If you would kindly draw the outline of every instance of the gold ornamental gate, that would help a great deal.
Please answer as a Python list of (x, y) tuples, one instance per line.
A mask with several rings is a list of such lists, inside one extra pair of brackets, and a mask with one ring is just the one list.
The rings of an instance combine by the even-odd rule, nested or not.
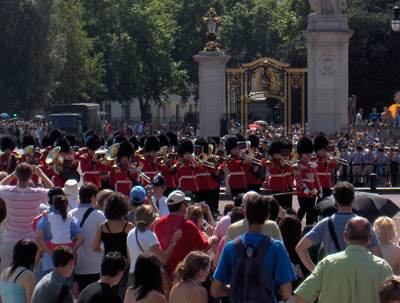
[[(250, 63), (242, 64), (242, 68), (226, 68), (226, 101), (227, 115), (229, 120), (234, 122), (233, 128), (244, 133), (249, 124), (249, 120), (255, 116), (253, 113), (249, 113), (249, 106), (253, 104), (258, 106), (258, 108), (266, 108), (271, 107), (271, 101), (276, 100), (283, 115), (283, 120), (279, 124), (283, 126), (286, 135), (292, 132), (292, 127), (295, 123), (304, 130), (306, 123), (306, 102), (307, 68), (290, 68), (289, 64), (282, 63), (270, 58), (262, 58)], [(266, 117), (258, 116), (259, 120), (271, 120)]]

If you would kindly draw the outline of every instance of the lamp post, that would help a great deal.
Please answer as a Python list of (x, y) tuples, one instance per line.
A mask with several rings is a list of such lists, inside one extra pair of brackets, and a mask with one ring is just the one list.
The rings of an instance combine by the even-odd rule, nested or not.
[(205, 46), (204, 51), (219, 51), (219, 47), (218, 49), (217, 44), (215, 41), (217, 37), (218, 33), (218, 27), (221, 22), (221, 18), (219, 17), (218, 16), (214, 8), (210, 8), (206, 15), (206, 17), (203, 17), (203, 22), (205, 23), (206, 27), (206, 34), (208, 38), (209, 42), (206, 43), (206, 48)]
[(393, 9), (393, 17), (391, 22), (391, 26), (394, 32), (399, 32), (400, 30), (400, 8), (399, 6), (395, 6)]

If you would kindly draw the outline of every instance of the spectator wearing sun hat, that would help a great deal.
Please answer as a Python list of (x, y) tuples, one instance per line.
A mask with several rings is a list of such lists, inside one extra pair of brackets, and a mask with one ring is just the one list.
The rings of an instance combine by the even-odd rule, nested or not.
[[(209, 246), (207, 239), (203, 238), (200, 232), (194, 223), (185, 219), (187, 203), (190, 200), (182, 191), (176, 190), (169, 194), (167, 201), (167, 204), (170, 214), (166, 216), (164, 216), (157, 220), (156, 226), (151, 226), (150, 229), (154, 231), (160, 242), (162, 250), (166, 251), (169, 245), (171, 244), (176, 246), (171, 256), (166, 265), (167, 271), (171, 278), (176, 267), (186, 256), (190, 252), (194, 250), (199, 250), (201, 251), (208, 248)], [(172, 241), (173, 234), (179, 229), (182, 230), (182, 238), (176, 243)]]
[(68, 211), (69, 211), (76, 208), (79, 204), (78, 199), (79, 193), (79, 189), (78, 182), (74, 179), (70, 179), (65, 182), (63, 190), (64, 191), (64, 195), (68, 198), (69, 203), (68, 207)]

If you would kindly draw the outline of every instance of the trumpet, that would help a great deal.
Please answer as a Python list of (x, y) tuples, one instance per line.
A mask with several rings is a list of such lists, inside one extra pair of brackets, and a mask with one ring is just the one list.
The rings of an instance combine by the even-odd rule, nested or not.
[(333, 151), (333, 153), (327, 153), (327, 154), (330, 158), (335, 160), (340, 164), (348, 166), (349, 165), (348, 161), (342, 158), (340, 158), (340, 151), (336, 149), (336, 150)]
[(250, 148), (249, 148), (242, 152), (242, 156), (246, 159), (250, 159), (253, 164), (261, 166), (262, 165), (262, 161), (256, 157), (252, 149)]

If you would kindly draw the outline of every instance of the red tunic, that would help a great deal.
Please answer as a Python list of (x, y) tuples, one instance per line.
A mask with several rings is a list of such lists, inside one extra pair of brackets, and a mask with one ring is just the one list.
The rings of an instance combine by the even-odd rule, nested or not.
[(163, 165), (163, 166), (157, 163), (155, 163), (156, 159), (154, 158), (150, 158), (149, 156), (145, 156), (144, 167), (143, 165), (142, 172), (143, 172), (150, 178), (150, 182), (148, 182), (144, 179), (142, 177), (142, 185), (145, 186), (150, 184), (154, 177), (160, 173), (164, 176), (168, 173), (168, 169), (167, 165)]
[(96, 155), (91, 155), (87, 153), (80, 156), (79, 159), (83, 176), (83, 182), (90, 182), (94, 184), (99, 188), (101, 188), (100, 171), (101, 164), (100, 164), (98, 160), (96, 160)]
[(266, 168), (268, 173), (270, 177), (270, 188), (272, 192), (288, 192), (292, 191), (293, 185), (293, 179), (291, 175), (292, 169), (290, 165), (281, 159), (272, 159), (266, 162)]
[(322, 188), (331, 188), (331, 170), (337, 168), (337, 162), (333, 160), (332, 162), (328, 156), (324, 155), (326, 156), (318, 156), (312, 159), (314, 160), (314, 161), (317, 165), (317, 170), (318, 174), (321, 184)]
[(221, 168), (222, 170), (226, 166), (227, 166), (229, 173), (228, 178), (229, 188), (232, 189), (240, 189), (247, 188), (247, 184), (246, 173), (250, 168), (251, 167), (251, 163), (249, 163), (242, 165), (242, 161), (240, 158), (236, 157), (232, 157), (232, 159), (223, 163), (222, 162)]
[(129, 197), (132, 187), (132, 183), (129, 174), (127, 165), (121, 164), (113, 165), (109, 173), (109, 183), (110, 185), (115, 187), (115, 192), (119, 192)]
[(215, 174), (216, 170), (215, 168), (207, 167), (202, 165), (197, 168), (196, 169), (196, 176), (199, 190), (212, 190), (218, 188), (219, 184), (212, 176), (212, 174)]
[[(300, 160), (292, 167), (294, 177), (296, 181), (296, 187), (297, 195), (300, 196), (311, 198), (318, 192), (322, 192), (321, 184), (318, 176), (317, 169), (317, 165), (312, 162), (307, 162)], [(307, 188), (310, 192), (309, 194), (305, 194), (303, 191)]]
[(199, 165), (195, 166), (193, 162), (189, 161), (183, 161), (177, 166), (177, 170), (179, 178), (179, 189), (182, 191), (188, 191), (192, 192), (200, 190), (199, 189), (198, 184), (196, 176), (197, 173), (201, 173), (202, 171)]
[[(252, 163), (250, 168), (247, 172), (246, 170), (246, 178), (247, 184), (256, 185), (261, 185), (262, 181), (261, 182), (261, 177), (257, 177), (251, 172), (252, 168), (257, 164)], [(262, 165), (256, 165), (259, 166), (259, 169), (265, 165), (265, 161), (263, 157), (261, 160), (260, 158), (261, 164)]]

